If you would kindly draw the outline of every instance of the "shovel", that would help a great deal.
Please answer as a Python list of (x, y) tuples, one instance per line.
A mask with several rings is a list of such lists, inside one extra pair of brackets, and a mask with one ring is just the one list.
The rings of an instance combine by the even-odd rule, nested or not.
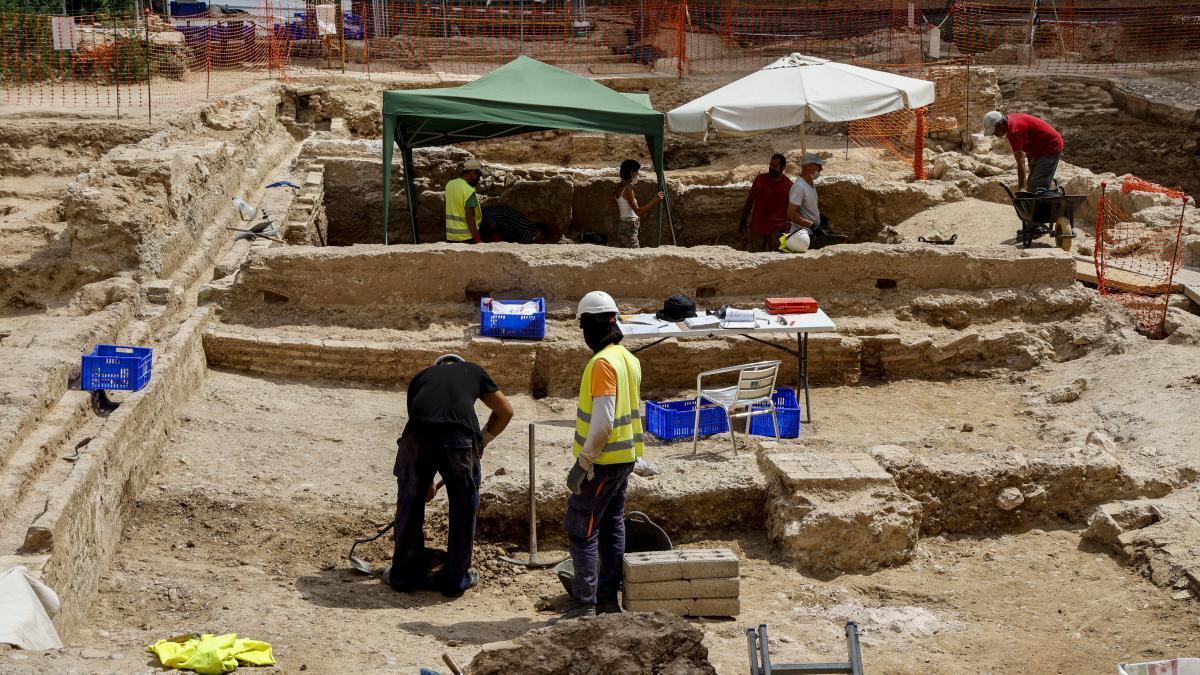
[[(378, 576), (379, 572), (375, 570), (371, 564), (355, 555), (355, 550), (358, 545), (372, 542), (378, 539), (391, 530), (394, 525), (394, 521), (392, 521), (375, 535), (371, 537), (362, 539), (357, 539), (352, 545), (348, 557), (351, 568), (362, 573), (374, 576)], [(432, 488), (431, 494), (427, 495), (426, 501), (430, 501), (436, 493), (444, 485), (444, 481), (439, 480)]]

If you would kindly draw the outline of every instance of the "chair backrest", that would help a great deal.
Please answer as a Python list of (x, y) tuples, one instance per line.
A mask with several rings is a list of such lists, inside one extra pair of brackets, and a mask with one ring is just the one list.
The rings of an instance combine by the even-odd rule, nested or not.
[(739, 375), (737, 397), (739, 401), (764, 399), (770, 396), (774, 390), (775, 383), (781, 361), (769, 361), (745, 365)]

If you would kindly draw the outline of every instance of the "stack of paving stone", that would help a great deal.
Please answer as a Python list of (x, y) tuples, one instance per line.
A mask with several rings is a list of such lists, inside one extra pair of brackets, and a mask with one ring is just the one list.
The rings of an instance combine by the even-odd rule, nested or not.
[(624, 602), (626, 611), (653, 611), (660, 610), (687, 616), (706, 616), (713, 617), (736, 616), (740, 612), (739, 589), (739, 560), (729, 549), (676, 549), (667, 551), (628, 553), (624, 556)]

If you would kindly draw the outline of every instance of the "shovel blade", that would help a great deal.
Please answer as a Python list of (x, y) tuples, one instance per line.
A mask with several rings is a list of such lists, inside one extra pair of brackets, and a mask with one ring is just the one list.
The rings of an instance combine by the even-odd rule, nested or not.
[(371, 564), (355, 556), (352, 555), (348, 557), (351, 568), (362, 573), (377, 577), (377, 573)]

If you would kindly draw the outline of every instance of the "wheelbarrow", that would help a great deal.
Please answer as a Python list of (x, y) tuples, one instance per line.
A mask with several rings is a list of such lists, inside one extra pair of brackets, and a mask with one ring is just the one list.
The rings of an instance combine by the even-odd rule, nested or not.
[(1030, 247), (1034, 239), (1049, 235), (1054, 236), (1056, 247), (1069, 252), (1074, 236), (1074, 212), (1087, 198), (1083, 195), (1066, 195), (1061, 186), (1054, 189), (1033, 193), (1021, 191), (1015, 194), (1001, 182), (1023, 226), (1017, 231), (1016, 238), (1026, 248)]

